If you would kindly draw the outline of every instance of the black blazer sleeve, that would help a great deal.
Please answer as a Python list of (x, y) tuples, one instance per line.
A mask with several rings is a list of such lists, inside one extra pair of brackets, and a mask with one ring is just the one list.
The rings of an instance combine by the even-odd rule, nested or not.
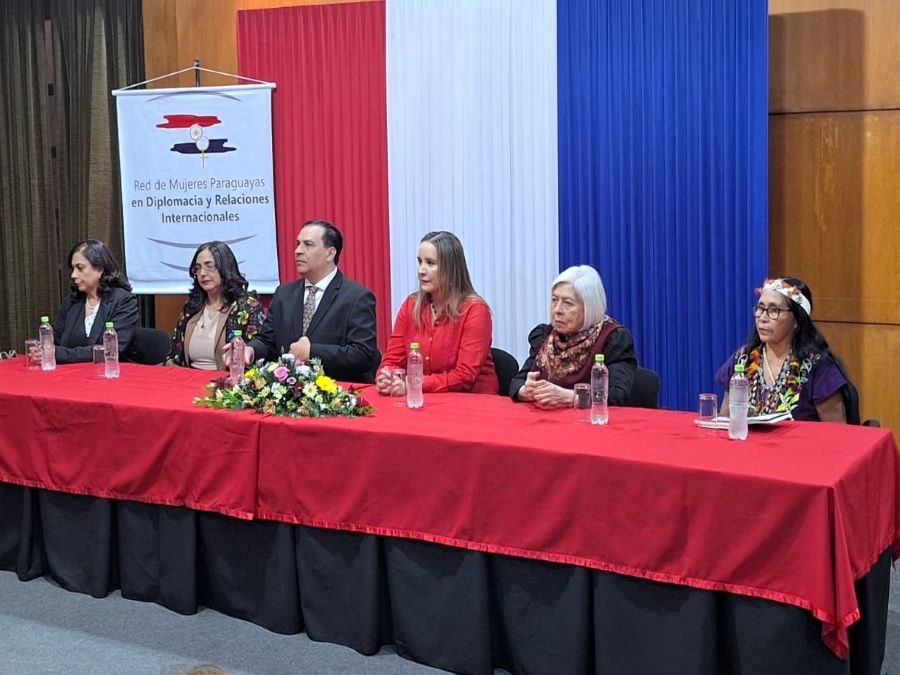
[(529, 356), (518, 373), (511, 379), (509, 393), (514, 401), (519, 401), (518, 392), (525, 383), (528, 372), (530, 372), (537, 354), (541, 346), (550, 332), (552, 327), (548, 324), (540, 324), (531, 330), (528, 336), (528, 340), (530, 345), (530, 352)]
[[(355, 298), (340, 310), (346, 313), (347, 320), (343, 337), (340, 341), (318, 341), (316, 334), (310, 335), (310, 358), (320, 358), (326, 373), (333, 374), (338, 379), (361, 382), (372, 382), (377, 348), (376, 335), (376, 311), (375, 296), (369, 289), (357, 284), (352, 284)], [(345, 278), (344, 285), (348, 283)]]
[(609, 381), (608, 404), (615, 406), (624, 406), (628, 404), (636, 373), (637, 361), (632, 336), (629, 330), (623, 326), (619, 326), (608, 338), (604, 350), (605, 362), (609, 371)]

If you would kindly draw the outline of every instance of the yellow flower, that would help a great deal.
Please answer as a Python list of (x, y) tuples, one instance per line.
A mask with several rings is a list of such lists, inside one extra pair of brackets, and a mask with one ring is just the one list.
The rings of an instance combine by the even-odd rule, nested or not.
[(255, 367), (253, 367), (246, 371), (244, 376), (248, 379), (252, 380), (256, 377), (258, 373), (258, 369)]
[(331, 378), (321, 373), (316, 379), (316, 385), (323, 391), (332, 395), (337, 393), (338, 389), (336, 382)]

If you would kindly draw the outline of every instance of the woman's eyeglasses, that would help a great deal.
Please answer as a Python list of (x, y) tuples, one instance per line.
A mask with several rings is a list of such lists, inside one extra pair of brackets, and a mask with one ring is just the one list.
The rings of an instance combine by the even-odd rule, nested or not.
[(783, 312), (789, 312), (789, 309), (772, 305), (767, 307), (767, 306), (760, 304), (754, 304), (752, 308), (753, 315), (757, 318), (761, 317), (765, 313), (771, 321), (777, 320)]
[(217, 266), (213, 263), (207, 263), (203, 265), (196, 264), (192, 267), (190, 271), (192, 276), (196, 277), (203, 271), (211, 274), (212, 273), (217, 271)]

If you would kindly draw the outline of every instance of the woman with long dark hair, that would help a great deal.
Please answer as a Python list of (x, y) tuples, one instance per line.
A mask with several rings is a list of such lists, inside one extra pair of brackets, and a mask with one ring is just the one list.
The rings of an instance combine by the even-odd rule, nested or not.
[(254, 292), (248, 292), (248, 282), (240, 271), (236, 258), (228, 245), (218, 240), (200, 244), (191, 261), (188, 271), (193, 282), (189, 297), (180, 314), (171, 340), (167, 364), (209, 370), (226, 370), (222, 349), (234, 338), (234, 331), (241, 330), (243, 339), (248, 342), (259, 330), (264, 318), (261, 304)]
[(131, 286), (107, 247), (102, 241), (90, 239), (76, 243), (69, 252), (70, 277), (72, 282), (70, 295), (58, 311), (52, 324), (56, 346), (56, 359), (58, 363), (90, 362), (93, 358), (93, 346), (101, 343), (106, 321), (112, 321), (118, 334), (120, 359), (129, 360), (132, 343), (139, 318), (137, 300), (131, 292)]
[(453, 391), (497, 394), (498, 381), (490, 349), (492, 338), (492, 320), (489, 306), (475, 291), (471, 282), (462, 245), (455, 235), (446, 231), (435, 231), (425, 235), (420, 242), (417, 259), (418, 291), (409, 296), (399, 310), (376, 381), (377, 388), (380, 394), (405, 393), (405, 385), (392, 378), (391, 368), (404, 367), (411, 342), (418, 342), (424, 361), (423, 392)]
[(841, 363), (832, 352), (826, 340), (811, 320), (812, 292), (804, 282), (794, 277), (767, 279), (757, 291), (760, 300), (753, 305), (754, 325), (744, 346), (737, 350), (717, 371), (715, 379), (727, 391), (721, 408), (724, 415), (729, 415), (728, 384), (736, 364), (743, 364), (750, 384), (750, 415), (790, 411), (794, 419), (801, 420), (846, 422), (847, 416), (844, 404), (844, 391), (848, 382)]

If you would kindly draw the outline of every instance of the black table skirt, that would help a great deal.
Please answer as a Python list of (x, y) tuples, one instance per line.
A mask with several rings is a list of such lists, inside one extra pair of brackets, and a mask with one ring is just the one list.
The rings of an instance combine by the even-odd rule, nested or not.
[(883, 661), (891, 562), (887, 550), (866, 577), (855, 583), (863, 618), (851, 628), (851, 655), (845, 662), (836, 658), (821, 641), (821, 624), (806, 610), (766, 600), (649, 581), (577, 567), (451, 548), (424, 542), (258, 521), (249, 522), (188, 509), (100, 499), (0, 484), (0, 569), (14, 571), (23, 581), (46, 575), (66, 589), (101, 597), (118, 588), (126, 598), (154, 602), (185, 615), (205, 606), (285, 634), (305, 631), (311, 639), (344, 645), (369, 655), (392, 643), (400, 655), (433, 666), (466, 673), (489, 673), (497, 666), (519, 673), (879, 673)]

